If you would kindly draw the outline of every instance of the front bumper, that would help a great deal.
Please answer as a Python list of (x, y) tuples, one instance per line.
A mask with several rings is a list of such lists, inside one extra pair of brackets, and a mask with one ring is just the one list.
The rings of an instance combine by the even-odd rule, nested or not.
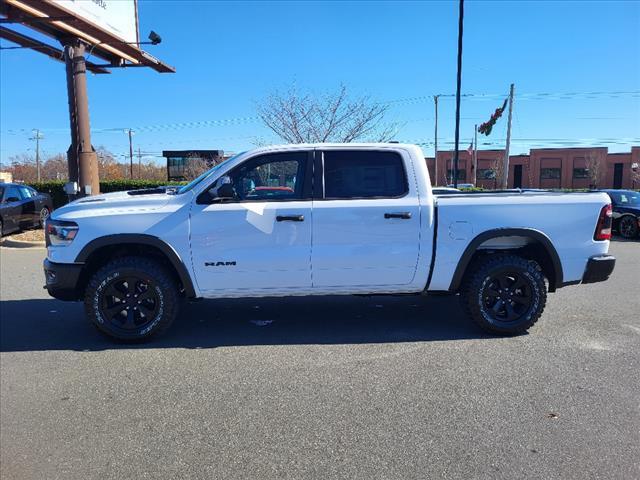
[(608, 255), (602, 255), (589, 258), (583, 277), (582, 282), (584, 284), (600, 282), (607, 280), (613, 271), (615, 264), (615, 257)]
[(51, 296), (60, 300), (71, 301), (79, 299), (78, 284), (84, 264), (66, 264), (50, 262), (48, 259), (45, 259), (43, 264), (46, 283), (45, 287)]

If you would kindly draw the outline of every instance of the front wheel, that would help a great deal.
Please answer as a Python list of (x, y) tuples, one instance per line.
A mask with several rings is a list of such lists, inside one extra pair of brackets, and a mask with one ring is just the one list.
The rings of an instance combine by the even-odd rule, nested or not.
[(525, 333), (539, 318), (545, 308), (547, 293), (544, 277), (537, 263), (512, 254), (495, 254), (482, 257), (476, 261), (469, 271), (461, 293), (462, 304), (468, 315), (483, 329), (493, 334), (514, 335)]
[(635, 238), (638, 234), (639, 228), (638, 223), (638, 219), (630, 215), (625, 215), (619, 220), (618, 229), (621, 236), (627, 239)]
[(177, 315), (179, 305), (178, 288), (175, 281), (167, 269), (153, 259), (142, 257), (121, 257), (113, 260), (98, 270), (91, 278), (85, 292), (84, 306), (87, 317), (101, 332), (117, 340), (134, 342), (146, 340), (163, 332), (169, 327)]

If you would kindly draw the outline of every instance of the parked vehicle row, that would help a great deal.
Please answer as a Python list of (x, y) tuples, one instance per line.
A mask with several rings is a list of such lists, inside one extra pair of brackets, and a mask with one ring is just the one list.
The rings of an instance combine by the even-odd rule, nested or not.
[(28, 228), (43, 226), (45, 221), (53, 209), (52, 198), (47, 194), (38, 192), (34, 189), (28, 186), (12, 183), (0, 183), (0, 235), (4, 235)]
[(638, 237), (640, 233), (640, 192), (628, 190), (604, 190), (610, 197), (612, 201), (613, 213), (613, 227), (622, 237), (630, 239)]

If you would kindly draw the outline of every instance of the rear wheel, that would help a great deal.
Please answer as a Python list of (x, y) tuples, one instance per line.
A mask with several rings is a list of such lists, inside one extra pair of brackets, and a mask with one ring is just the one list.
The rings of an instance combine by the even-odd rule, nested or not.
[(618, 229), (621, 236), (628, 239), (635, 238), (638, 234), (639, 229), (638, 224), (638, 219), (630, 215), (625, 215), (619, 220)]
[(462, 304), (468, 315), (483, 329), (493, 334), (512, 335), (524, 333), (536, 322), (544, 310), (547, 292), (544, 277), (537, 263), (515, 255), (505, 254), (494, 254), (481, 258), (472, 266), (461, 292)]
[(144, 341), (165, 331), (171, 324), (177, 315), (179, 304), (178, 289), (176, 283), (170, 274), (162, 265), (151, 259), (143, 257), (124, 257), (113, 260), (101, 268), (92, 276), (85, 293), (84, 305), (87, 317), (101, 332), (113, 338), (124, 341)]

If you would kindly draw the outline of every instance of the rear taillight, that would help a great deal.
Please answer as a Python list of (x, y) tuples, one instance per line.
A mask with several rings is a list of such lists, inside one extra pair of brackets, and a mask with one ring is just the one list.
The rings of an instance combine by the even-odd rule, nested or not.
[(611, 240), (612, 230), (612, 208), (611, 204), (607, 204), (601, 209), (595, 231), (594, 236), (594, 240), (598, 241), (607, 240)]

